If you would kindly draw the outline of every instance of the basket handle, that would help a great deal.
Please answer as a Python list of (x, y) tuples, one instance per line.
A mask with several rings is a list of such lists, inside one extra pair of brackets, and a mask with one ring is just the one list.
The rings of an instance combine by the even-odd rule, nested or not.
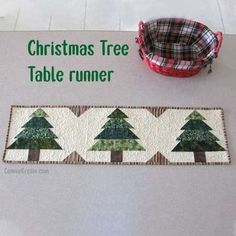
[(144, 22), (142, 21), (140, 21), (138, 25), (138, 31), (137, 44), (138, 42), (141, 47), (143, 44), (142, 33), (144, 26)]
[(222, 32), (216, 32), (215, 35), (216, 36), (218, 40), (218, 44), (215, 50), (215, 56), (217, 59), (219, 52), (219, 51), (221, 47), (223, 39), (223, 35)]
[(141, 59), (141, 60), (145, 60), (144, 59), (143, 53), (141, 49), (139, 49), (139, 51), (138, 49), (139, 55)]
[(144, 22), (142, 21), (140, 21), (138, 25), (138, 34), (136, 38), (135, 39), (136, 43), (140, 44), (139, 45), (139, 50), (138, 50), (140, 58), (143, 60), (144, 60), (143, 49), (142, 51), (143, 42), (142, 33), (144, 26)]
[(139, 30), (138, 28), (139, 31), (143, 30), (144, 24), (143, 20), (142, 22), (141, 20), (138, 25)]

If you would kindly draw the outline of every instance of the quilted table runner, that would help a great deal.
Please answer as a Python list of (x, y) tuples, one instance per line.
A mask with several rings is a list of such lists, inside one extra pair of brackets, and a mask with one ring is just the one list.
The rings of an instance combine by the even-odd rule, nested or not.
[(193, 108), (159, 107), (109, 107), (75, 106), (12, 106), (11, 111), (5, 150), (3, 160), (10, 163), (54, 163), (77, 164), (137, 164), (158, 165), (181, 164), (226, 164), (230, 163), (225, 129), (224, 125), (223, 110), (220, 108)]

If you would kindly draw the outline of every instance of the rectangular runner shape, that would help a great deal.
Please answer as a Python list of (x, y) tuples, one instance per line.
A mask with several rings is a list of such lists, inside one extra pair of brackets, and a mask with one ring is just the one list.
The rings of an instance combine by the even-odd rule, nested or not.
[(144, 164), (150, 165), (191, 164), (229, 164), (230, 160), (224, 123), (223, 109), (219, 108), (189, 108), (167, 107), (121, 107), (69, 106), (12, 106), (3, 161), (10, 163), (53, 163), (76, 164), (131, 164), (135, 165)]

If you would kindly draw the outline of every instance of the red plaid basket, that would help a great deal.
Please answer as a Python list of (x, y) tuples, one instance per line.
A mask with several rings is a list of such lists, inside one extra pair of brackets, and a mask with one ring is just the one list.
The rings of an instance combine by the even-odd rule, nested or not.
[(139, 24), (138, 36), (135, 41), (139, 44), (139, 52), (141, 57), (151, 69), (164, 75), (179, 77), (190, 77), (196, 74), (204, 67), (210, 64), (210, 72), (213, 59), (217, 57), (222, 43), (223, 37), (221, 32), (214, 33), (206, 26), (201, 23), (186, 19), (172, 18), (163, 18), (161, 19), (153, 20), (145, 23), (141, 21)]

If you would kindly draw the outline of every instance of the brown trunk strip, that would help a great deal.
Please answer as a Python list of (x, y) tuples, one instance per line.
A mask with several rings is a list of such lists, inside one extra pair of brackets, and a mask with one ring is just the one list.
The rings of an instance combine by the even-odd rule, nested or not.
[(194, 156), (195, 162), (199, 162), (204, 163), (206, 162), (206, 156), (205, 152), (194, 152)]
[(121, 151), (111, 151), (111, 162), (122, 162), (123, 160), (123, 152)]
[(40, 151), (40, 149), (29, 149), (28, 156), (28, 161), (39, 161)]

